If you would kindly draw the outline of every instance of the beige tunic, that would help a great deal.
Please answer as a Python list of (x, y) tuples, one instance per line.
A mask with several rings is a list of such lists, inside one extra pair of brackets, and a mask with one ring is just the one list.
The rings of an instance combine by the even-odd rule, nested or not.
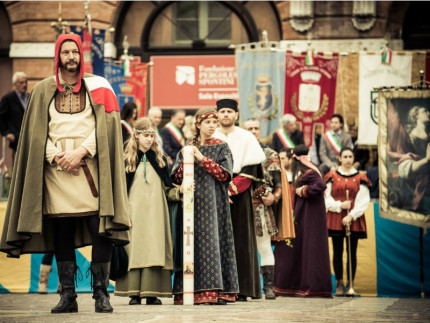
[(159, 176), (149, 162), (146, 162), (146, 176), (148, 183), (145, 183), (144, 176), (143, 162), (139, 162), (129, 194), (129, 207), (132, 226), (130, 230), (131, 236), (130, 243), (125, 247), (129, 257), (129, 269), (145, 268), (147, 267), (158, 266), (169, 270), (173, 269), (173, 265), (172, 250), (173, 250), (167, 201), (163, 184)]
[(60, 152), (74, 149), (80, 146), (84, 147), (89, 151), (89, 155), (86, 161), (94, 181), (95, 185), (98, 191), (98, 171), (96, 155), (96, 151), (95, 120), (88, 95), (86, 94), (86, 104), (85, 109), (81, 112), (72, 114), (66, 113), (59, 113), (55, 107), (55, 99), (53, 99), (49, 107), (49, 130), (45, 153), (46, 162), (44, 168), (44, 197), (43, 214), (47, 214), (51, 216), (83, 216), (97, 214), (99, 207), (99, 203), (98, 198), (93, 196), (89, 185), (81, 166), (78, 177), (64, 171), (53, 162), (54, 157)]

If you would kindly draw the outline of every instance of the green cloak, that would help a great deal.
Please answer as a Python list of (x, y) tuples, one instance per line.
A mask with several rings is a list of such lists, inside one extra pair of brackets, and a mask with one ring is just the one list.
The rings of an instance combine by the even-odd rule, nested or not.
[[(54, 230), (53, 221), (43, 216), (44, 176), (45, 150), (47, 140), (49, 115), (48, 108), (56, 93), (57, 87), (55, 77), (48, 77), (36, 85), (30, 95), (27, 107), (25, 111), (12, 177), (11, 186), (0, 245), (0, 251), (6, 252), (11, 257), (18, 257), (22, 254), (31, 253), (45, 253), (54, 251)], [(95, 157), (98, 161), (99, 214), (100, 218), (99, 234), (103, 235), (112, 240), (115, 245), (126, 245), (129, 241), (129, 229), (131, 225), (129, 218), (125, 177), (122, 136), (119, 109), (112, 111), (112, 107), (106, 107), (102, 104), (96, 104), (86, 83), (85, 78), (97, 77), (87, 73), (82, 80), (90, 99), (96, 123), (96, 131), (97, 153)], [(85, 217), (78, 217), (75, 235), (75, 247), (79, 248), (93, 243), (85, 222)]]

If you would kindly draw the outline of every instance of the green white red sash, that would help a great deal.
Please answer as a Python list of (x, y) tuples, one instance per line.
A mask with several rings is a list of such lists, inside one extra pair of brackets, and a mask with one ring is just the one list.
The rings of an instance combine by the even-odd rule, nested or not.
[(342, 148), (342, 146), (336, 136), (335, 136), (333, 131), (327, 131), (324, 135), (326, 139), (334, 151), (338, 154), (339, 154)]
[(184, 146), (186, 142), (180, 130), (170, 122), (168, 123), (167, 123), (165, 127), (168, 129), (173, 136), (178, 142), (181, 146)]
[(284, 147), (289, 148), (294, 148), (295, 146), (295, 145), (291, 139), (287, 134), (285, 130), (285, 129), (281, 128), (283, 129), (278, 129), (277, 132), (279, 138), (284, 146)]
[(126, 129), (131, 136), (132, 133), (132, 129), (131, 125), (126, 122), (125, 120), (121, 120), (121, 123)]
[(158, 143), (162, 144), (161, 145), (163, 144), (163, 140), (161, 135), (158, 129), (156, 129), (156, 134)]

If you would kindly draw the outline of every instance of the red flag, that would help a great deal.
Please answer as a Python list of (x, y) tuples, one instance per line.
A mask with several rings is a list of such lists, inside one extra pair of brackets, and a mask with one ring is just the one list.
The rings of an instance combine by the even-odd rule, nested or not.
[(136, 105), (137, 105), (139, 113), (139, 117), (145, 116), (146, 112), (146, 105), (147, 83), (147, 73), (148, 63), (140, 63), (138, 64), (131, 64), (130, 69), (131, 77), (126, 78), (127, 86), (131, 87), (131, 91), (130, 94), (134, 96)]
[(86, 24), (83, 29), (83, 46), (84, 66), (84, 73), (92, 73), (93, 71), (92, 63), (91, 50), (91, 46), (92, 38), (91, 31), (92, 30), (88, 29), (88, 24)]
[(329, 129), (330, 123), (329, 118), (334, 113), (336, 86), (338, 63), (338, 54), (334, 53), (329, 57), (324, 57), (323, 53), (315, 53), (314, 62), (313, 66), (306, 65), (306, 52), (298, 53), (287, 51), (286, 56), (285, 108), (284, 113), (292, 114), (296, 116), (297, 120), (301, 125), (301, 130), (303, 131), (305, 144), (308, 146), (312, 145), (316, 130), (322, 134)]

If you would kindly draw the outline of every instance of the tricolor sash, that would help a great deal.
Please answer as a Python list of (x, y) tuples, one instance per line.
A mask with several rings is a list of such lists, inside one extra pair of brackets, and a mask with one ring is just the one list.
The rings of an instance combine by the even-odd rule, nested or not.
[(285, 130), (285, 129), (281, 128), (283, 129), (278, 129), (276, 133), (278, 134), (278, 136), (285, 148), (294, 148), (295, 146), (295, 145), (291, 139), (287, 134)]
[(159, 130), (157, 128), (156, 130), (156, 140), (160, 150), (164, 153), (163, 146), (163, 140)]
[(167, 123), (165, 127), (168, 129), (173, 136), (178, 142), (181, 146), (184, 146), (186, 142), (185, 143), (185, 139), (182, 134), (180, 130), (170, 122), (168, 123)]
[(157, 128), (156, 130), (157, 142), (161, 144), (161, 145), (163, 144), (163, 140), (159, 130)]
[(132, 128), (125, 120), (121, 120), (121, 124), (125, 127), (130, 135), (132, 134)]
[(324, 135), (326, 139), (334, 151), (338, 154), (339, 154), (342, 148), (341, 144), (340, 143), (334, 134), (334, 132), (332, 131), (327, 131)]

